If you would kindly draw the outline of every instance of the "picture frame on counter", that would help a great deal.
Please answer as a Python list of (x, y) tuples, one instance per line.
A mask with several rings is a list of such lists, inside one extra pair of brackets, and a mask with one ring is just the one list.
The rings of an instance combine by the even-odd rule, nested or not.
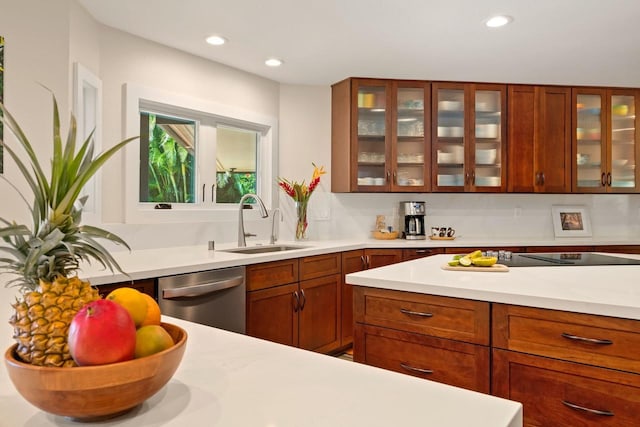
[(591, 237), (592, 235), (589, 213), (586, 206), (572, 206), (558, 205), (556, 206), (552, 206), (552, 214), (555, 237)]

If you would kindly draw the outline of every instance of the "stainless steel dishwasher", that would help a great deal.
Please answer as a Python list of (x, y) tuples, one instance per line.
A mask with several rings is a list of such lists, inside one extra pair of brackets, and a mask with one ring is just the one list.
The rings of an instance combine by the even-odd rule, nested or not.
[(158, 278), (158, 302), (163, 314), (174, 317), (198, 323), (244, 334), (246, 330), (245, 306), (246, 294), (245, 267), (242, 266)]

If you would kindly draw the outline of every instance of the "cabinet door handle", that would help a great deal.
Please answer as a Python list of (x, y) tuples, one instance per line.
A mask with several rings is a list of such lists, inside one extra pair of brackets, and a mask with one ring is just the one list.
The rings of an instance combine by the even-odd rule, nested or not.
[(419, 249), (415, 250), (415, 253), (418, 254), (430, 254), (431, 252), (431, 250)]
[(214, 194), (215, 184), (212, 184), (211, 189), (211, 200), (212, 202), (216, 201), (214, 199)]
[(306, 301), (306, 297), (305, 293), (303, 289), (301, 289), (300, 294), (300, 310), (301, 312), (304, 308)]
[(387, 171), (386, 175), (387, 179), (387, 183), (391, 182), (390, 181), (391, 175), (390, 171)]
[(368, 255), (364, 258), (366, 258), (366, 267), (367, 269), (370, 268), (371, 263), (370, 260), (370, 256)]
[(613, 341), (606, 339), (601, 339), (589, 338), (578, 336), (563, 332), (561, 335), (563, 337), (571, 340), (584, 342), (593, 344), (604, 345), (609, 345), (613, 344)]
[(612, 411), (604, 410), (593, 409), (581, 406), (564, 400), (563, 399), (562, 403), (572, 409), (585, 412), (596, 415), (607, 416), (614, 416), (614, 413)]
[(603, 187), (606, 186), (606, 174), (603, 172), (601, 175), (601, 184)]
[(397, 171), (394, 171), (393, 174), (393, 183), (396, 184), (397, 184)]
[(400, 311), (402, 313), (409, 316), (429, 317), (433, 317), (433, 313), (419, 312), (414, 311), (401, 308)]
[(541, 178), (541, 185), (544, 185), (545, 183), (545, 175), (543, 171), (540, 176)]
[(206, 184), (207, 183), (203, 184), (202, 195), (202, 202), (205, 202), (205, 196)]
[(612, 182), (612, 176), (610, 172), (608, 172), (607, 175), (607, 185), (610, 186), (611, 186)]
[(541, 184), (540, 179), (540, 173), (538, 172), (536, 172), (535, 177), (535, 185), (539, 185)]
[(299, 308), (300, 302), (299, 296), (297, 291), (294, 291), (293, 295), (294, 297), (294, 308), (293, 306), (294, 312), (297, 312)]
[(363, 269), (366, 269), (367, 265), (366, 257), (363, 254), (360, 258), (361, 260), (361, 264)]
[(433, 371), (428, 369), (414, 367), (410, 365), (405, 362), (401, 362), (400, 365), (403, 369), (413, 372), (416, 372), (424, 374), (433, 374)]

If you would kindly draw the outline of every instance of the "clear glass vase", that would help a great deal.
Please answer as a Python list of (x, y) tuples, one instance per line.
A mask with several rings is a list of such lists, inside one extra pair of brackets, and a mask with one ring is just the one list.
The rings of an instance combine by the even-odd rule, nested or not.
[(295, 239), (296, 241), (307, 240), (307, 235), (306, 233), (308, 224), (307, 221), (307, 208), (308, 200), (303, 201), (295, 202), (296, 216), (296, 222)]

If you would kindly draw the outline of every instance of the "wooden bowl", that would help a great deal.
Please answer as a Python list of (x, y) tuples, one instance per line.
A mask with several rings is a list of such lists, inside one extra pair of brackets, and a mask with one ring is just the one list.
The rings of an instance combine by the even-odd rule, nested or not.
[(399, 234), (398, 231), (387, 232), (373, 231), (372, 233), (374, 238), (380, 240), (392, 240), (397, 239)]
[(180, 363), (186, 347), (187, 335), (186, 331), (179, 327), (168, 323), (162, 323), (163, 328), (169, 332), (176, 344), (170, 348), (150, 356), (118, 363), (103, 365), (67, 368), (45, 367), (33, 365), (19, 361), (15, 354), (17, 344), (10, 347), (5, 354), (5, 363), (10, 377), (18, 392), (29, 402), (43, 411), (83, 421), (93, 421), (117, 416), (137, 406), (160, 390), (172, 377)]

